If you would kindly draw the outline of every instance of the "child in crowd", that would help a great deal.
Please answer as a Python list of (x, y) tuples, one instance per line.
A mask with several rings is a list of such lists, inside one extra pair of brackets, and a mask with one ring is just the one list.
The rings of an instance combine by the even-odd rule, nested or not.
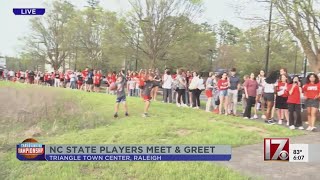
[(156, 83), (154, 81), (154, 75), (155, 74), (151, 73), (146, 76), (146, 80), (147, 79), (144, 83), (144, 87), (143, 85), (141, 94), (143, 99), (145, 103), (144, 111), (143, 116), (144, 117), (148, 117), (148, 113), (150, 105), (151, 98), (152, 100), (151, 93), (152, 89), (156, 86)]

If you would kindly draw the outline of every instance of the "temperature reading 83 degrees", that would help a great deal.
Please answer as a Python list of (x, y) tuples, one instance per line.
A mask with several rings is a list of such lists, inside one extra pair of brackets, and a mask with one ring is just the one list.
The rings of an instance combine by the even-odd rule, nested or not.
[(293, 150), (293, 154), (294, 154), (298, 155), (302, 153), (302, 150)]
[(294, 154), (293, 160), (303, 160), (304, 159), (304, 155), (302, 155), (303, 153), (301, 152), (304, 152), (300, 149), (301, 150), (293, 150), (293, 154)]

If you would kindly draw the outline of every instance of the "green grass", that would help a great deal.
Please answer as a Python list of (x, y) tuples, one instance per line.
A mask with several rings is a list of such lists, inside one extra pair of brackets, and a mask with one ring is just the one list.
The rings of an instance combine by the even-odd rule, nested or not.
[(238, 179), (250, 179), (237, 172), (220, 165), (207, 162), (79, 162), (75, 163), (67, 162), (21, 162), (16, 159), (14, 145), (28, 137), (19, 136), (20, 132), (28, 129), (33, 126), (39, 127), (44, 131), (36, 139), (45, 144), (226, 144), (234, 147), (262, 142), (264, 137), (285, 137), (298, 135), (303, 132), (291, 131), (286, 128), (278, 126), (269, 126), (262, 123), (246, 120), (241, 118), (216, 115), (199, 110), (178, 108), (174, 105), (157, 102), (151, 104), (150, 113), (151, 117), (146, 119), (141, 117), (143, 110), (143, 101), (138, 98), (127, 98), (130, 116), (126, 119), (122, 108), (120, 112), (120, 118), (116, 120), (112, 119), (115, 97), (104, 94), (88, 93), (78, 91), (23, 85), (0, 82), (0, 88), (10, 87), (14, 90), (23, 90), (27, 88), (48, 92), (52, 91), (59, 94), (58, 105), (68, 102), (75, 102), (71, 104), (77, 107), (76, 113), (70, 113), (68, 109), (51, 107), (52, 113), (56, 113), (54, 117), (40, 118), (35, 120), (28, 124), (17, 122), (10, 125), (9, 121), (2, 120), (8, 123), (6, 131), (0, 132), (2, 139), (2, 146), (7, 148), (2, 150), (0, 158), (4, 160), (0, 165), (0, 176), (9, 179), (72, 179), (76, 178), (83, 179), (101, 178), (106, 179)]

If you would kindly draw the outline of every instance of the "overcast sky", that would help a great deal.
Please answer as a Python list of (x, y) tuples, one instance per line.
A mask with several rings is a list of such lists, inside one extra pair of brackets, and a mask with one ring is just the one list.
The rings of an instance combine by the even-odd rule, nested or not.
[[(21, 42), (18, 39), (28, 34), (30, 27), (29, 21), (32, 16), (15, 16), (12, 11), (13, 8), (41, 8), (45, 7), (43, 2), (47, 2), (51, 0), (0, 0), (0, 55), (13, 56), (17, 55), (22, 46)], [(267, 12), (264, 6), (267, 4), (260, 4), (252, 3), (253, 0), (204, 0), (205, 11), (199, 21), (204, 22), (208, 22), (211, 24), (216, 24), (222, 20), (226, 20), (243, 30), (255, 25), (253, 23), (240, 17), (264, 16)], [(126, 11), (130, 8), (128, 4), (127, 0), (101, 0), (101, 6), (106, 9), (122, 13)], [(73, 4), (80, 8), (86, 5), (86, 0), (68, 0)]]

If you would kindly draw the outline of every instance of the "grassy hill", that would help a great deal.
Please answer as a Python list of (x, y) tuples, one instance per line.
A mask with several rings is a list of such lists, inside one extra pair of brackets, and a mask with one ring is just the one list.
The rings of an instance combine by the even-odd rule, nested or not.
[(174, 105), (157, 102), (151, 104), (150, 113), (151, 118), (142, 118), (143, 102), (140, 98), (127, 97), (130, 117), (124, 117), (124, 113), (121, 108), (119, 119), (113, 119), (113, 113), (115, 97), (110, 95), (84, 92), (68, 89), (62, 89), (0, 82), (0, 136), (0, 157), (2, 161), (0, 165), (0, 179), (72, 179), (76, 178), (83, 179), (101, 178), (106, 179), (239, 179), (249, 179), (239, 173), (213, 163), (205, 162), (74, 162), (22, 162), (17, 160), (15, 156), (15, 145), (32, 136), (39, 141), (45, 144), (230, 144), (234, 147), (262, 142), (264, 137), (274, 137), (279, 136), (284, 137), (297, 135), (303, 132), (291, 131), (286, 128), (278, 126), (271, 126), (251, 120), (245, 120), (235, 117), (216, 115), (199, 110), (184, 108), (178, 108)]

